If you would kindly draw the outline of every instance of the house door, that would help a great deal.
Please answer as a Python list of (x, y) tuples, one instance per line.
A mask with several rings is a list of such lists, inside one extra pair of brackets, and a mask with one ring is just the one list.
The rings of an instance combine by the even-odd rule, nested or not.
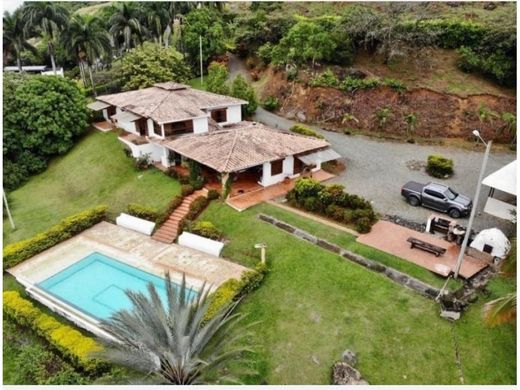
[(147, 134), (147, 122), (146, 118), (140, 118), (136, 123), (136, 127), (141, 137), (142, 136), (146, 136)]

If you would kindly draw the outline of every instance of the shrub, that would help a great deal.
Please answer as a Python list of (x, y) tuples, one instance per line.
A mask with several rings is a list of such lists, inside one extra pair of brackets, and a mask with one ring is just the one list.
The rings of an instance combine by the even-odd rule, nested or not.
[(200, 197), (195, 198), (190, 205), (188, 213), (184, 217), (179, 223), (179, 229), (178, 234), (182, 233), (182, 231), (190, 226), (190, 221), (195, 220), (198, 215), (206, 208), (209, 203), (209, 199), (203, 196), (198, 196)]
[(90, 209), (64, 219), (58, 224), (46, 231), (38, 234), (32, 238), (17, 242), (6, 246), (3, 251), (4, 261), (4, 268), (10, 268), (27, 259), (63, 241), (100, 222), (106, 218), (107, 206), (98, 206)]
[(160, 213), (154, 208), (133, 203), (132, 203), (127, 206), (127, 211), (130, 215), (150, 221), (155, 222), (159, 219)]
[(308, 127), (300, 124), (294, 124), (290, 129), (292, 132), (307, 136), (323, 139), (324, 137)]
[(258, 106), (258, 101), (256, 95), (255, 89), (241, 76), (243, 75), (238, 75), (233, 81), (231, 87), (231, 94), (233, 97), (241, 99), (247, 101), (248, 103), (242, 106), (242, 113), (244, 117), (249, 117), (255, 113)]
[(339, 86), (339, 80), (333, 72), (329, 69), (327, 69), (327, 70), (314, 77), (310, 80), (309, 84), (314, 87), (333, 87), (335, 88)]
[(453, 170), (453, 160), (444, 157), (439, 155), (428, 155), (427, 165), (426, 169), (427, 173), (434, 177), (439, 178), (446, 178), (452, 175), (454, 171)]
[(26, 326), (33, 330), (66, 358), (70, 360), (73, 365), (90, 373), (100, 372), (106, 369), (106, 363), (93, 358), (93, 354), (100, 352), (102, 348), (94, 339), (83, 335), (82, 333), (70, 326), (61, 323), (52, 317), (42, 312), (37, 308), (28, 300), (21, 297), (17, 291), (3, 291), (3, 310), (5, 315), (22, 326)]
[(137, 169), (142, 170), (146, 170), (150, 165), (150, 154), (143, 154), (135, 159), (134, 161), (134, 165)]
[(369, 233), (374, 222), (367, 218), (360, 218), (362, 219), (358, 219), (355, 223), (355, 229), (360, 233)]
[(192, 233), (214, 240), (220, 240), (223, 234), (212, 222), (208, 221), (197, 221), (191, 229)]
[(313, 196), (318, 196), (319, 193), (325, 186), (316, 180), (311, 178), (301, 178), (296, 181), (295, 186), (290, 192), (294, 192), (296, 200), (297, 200)]
[(183, 201), (183, 197), (181, 195), (177, 195), (179, 196), (174, 197), (169, 203), (164, 213), (157, 220), (157, 225), (160, 225), (166, 221), (170, 215), (176, 208), (180, 206)]
[(208, 91), (219, 94), (226, 95), (230, 95), (230, 87), (226, 84), (229, 74), (228, 70), (226, 65), (218, 62), (212, 62), (208, 68), (208, 75), (206, 81)]
[(210, 189), (208, 192), (207, 197), (209, 201), (211, 201), (219, 198), (220, 196), (219, 191), (218, 191), (214, 189)]
[(382, 81), (384, 85), (400, 92), (405, 91), (406, 89), (405, 83), (401, 81), (396, 79), (390, 78), (386, 78)]
[(279, 104), (279, 101), (277, 97), (273, 96), (269, 96), (263, 103), (263, 107), (267, 110), (270, 111), (274, 111), (278, 108)]
[(182, 185), (181, 186), (181, 193), (183, 197), (189, 196), (190, 195), (195, 191), (193, 187), (189, 184), (184, 184)]
[(376, 77), (369, 77), (364, 79), (356, 78), (348, 76), (343, 79), (339, 85), (340, 89), (350, 92), (355, 91), (359, 89), (369, 89), (378, 87), (383, 85), (382, 81)]

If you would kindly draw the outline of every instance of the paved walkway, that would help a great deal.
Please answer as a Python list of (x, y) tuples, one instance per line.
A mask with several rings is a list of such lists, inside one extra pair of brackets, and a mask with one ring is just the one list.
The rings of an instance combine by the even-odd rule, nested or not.
[(156, 241), (147, 236), (125, 228), (106, 222), (101, 222), (74, 237), (59, 244), (31, 258), (7, 271), (16, 277), (24, 279), (31, 284), (37, 284), (94, 252), (98, 252), (116, 259), (135, 267), (159, 276), (163, 277), (166, 270), (170, 271), (171, 277), (174, 282), (180, 282), (182, 278), (182, 272), (186, 274), (187, 284), (199, 290), (205, 280), (213, 289), (232, 277), (238, 279), (247, 268), (232, 262), (201, 252), (174, 244), (167, 244)]
[(197, 198), (201, 196), (207, 196), (208, 190), (204, 188), (194, 192), (190, 195), (184, 198), (182, 203), (177, 207), (169, 217), (155, 232), (152, 237), (155, 240), (166, 243), (173, 243), (177, 237), (179, 229), (179, 224), (186, 215), (188, 214), (191, 203)]
[[(372, 228), (371, 232), (367, 234), (361, 234), (356, 241), (394, 255), (427, 269), (442, 276), (446, 277), (454, 270), (460, 249), (458, 245), (446, 241), (429, 233), (421, 233), (387, 221), (379, 221)], [(469, 278), (488, 266), (487, 262), (465, 255), (460, 271), (460, 275), (465, 278)], [(431, 253), (415, 248), (410, 248), (410, 244), (406, 241), (410, 236), (446, 249), (446, 253), (438, 257)]]

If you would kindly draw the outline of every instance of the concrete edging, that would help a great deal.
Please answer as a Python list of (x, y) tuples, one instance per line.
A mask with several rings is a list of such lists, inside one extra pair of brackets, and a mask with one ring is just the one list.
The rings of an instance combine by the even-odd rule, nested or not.
[(348, 250), (344, 249), (337, 245), (313, 235), (306, 231), (295, 227), (287, 223), (265, 214), (261, 213), (256, 216), (261, 220), (271, 224), (289, 233), (298, 238), (302, 239), (334, 253), (346, 259), (354, 262), (373, 271), (380, 273), (397, 283), (431, 299), (435, 299), (438, 295), (440, 290), (409, 275), (375, 261), (366, 258)]

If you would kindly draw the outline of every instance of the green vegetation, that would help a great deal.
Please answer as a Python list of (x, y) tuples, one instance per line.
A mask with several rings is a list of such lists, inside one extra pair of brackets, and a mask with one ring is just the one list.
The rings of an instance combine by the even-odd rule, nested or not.
[(78, 136), (87, 129), (89, 116), (84, 95), (74, 82), (61, 77), (35, 76), (28, 76), (12, 74), (4, 74), (3, 105), (3, 131), (4, 184), (7, 189), (14, 189), (21, 185), (28, 177), (45, 169), (51, 157), (65, 153), (71, 148)]
[(93, 354), (99, 352), (103, 349), (94, 339), (85, 336), (75, 329), (59, 322), (52, 317), (42, 312), (29, 301), (21, 297), (17, 291), (3, 291), (3, 310), (5, 315), (10, 319), (23, 326), (29, 327), (56, 349), (65, 357), (71, 361), (75, 366), (88, 372), (99, 372), (106, 368), (104, 363), (93, 358)]
[(294, 124), (290, 129), (292, 132), (303, 135), (317, 138), (321, 139), (325, 138), (320, 134), (308, 127), (304, 125), (300, 124)]
[[(453, 324), (438, 317), (438, 305), (379, 275), (347, 261), (323, 249), (294, 237), (271, 225), (259, 222), (256, 216), (259, 212), (276, 215), (277, 207), (263, 204), (239, 213), (216, 201), (202, 214), (201, 219), (212, 221), (230, 239), (222, 256), (251, 267), (259, 261), (259, 251), (253, 247), (258, 242), (266, 242), (269, 271), (261, 287), (246, 297), (238, 307), (250, 323), (261, 322), (252, 329), (256, 332), (252, 342), (258, 345), (258, 352), (247, 366), (260, 372), (257, 376), (246, 378), (248, 383), (291, 384), (327, 384), (330, 380), (330, 368), (333, 362), (339, 359), (344, 349), (349, 348), (358, 353), (358, 367), (370, 384), (460, 384), (460, 373), (455, 359), (456, 347), (459, 351), (465, 384), (516, 383), (516, 332), (513, 324), (490, 329), (482, 323), (480, 302), (471, 307), (460, 320)], [(482, 300), (492, 299), (498, 292), (513, 288), (499, 280), (489, 286), (492, 295)], [(238, 361), (227, 368), (231, 374), (242, 367)], [(302, 217), (292, 216), (303, 224), (317, 224)], [(254, 225), (254, 230), (242, 228)]]
[(40, 233), (34, 237), (8, 245), (4, 248), (3, 255), (3, 263), (4, 269), (10, 268), (35, 255), (89, 228), (105, 219), (107, 210), (106, 206), (98, 206), (98, 207), (84, 211), (80, 213), (66, 218), (56, 225), (47, 231)]
[(245, 80), (242, 75), (238, 75), (233, 81), (231, 87), (231, 95), (236, 98), (244, 100), (248, 102), (248, 104), (242, 106), (242, 112), (243, 116), (248, 117), (254, 114), (258, 106), (258, 102), (254, 88), (248, 84)]
[(453, 160), (439, 155), (431, 155), (428, 156), (426, 169), (427, 173), (434, 177), (439, 178), (446, 178), (454, 174), (453, 165), (454, 167)]
[(147, 42), (137, 48), (131, 50), (122, 57), (121, 77), (124, 90), (131, 90), (149, 87), (158, 82), (173, 81), (183, 83), (190, 79), (190, 70), (184, 63), (183, 55), (178, 52), (172, 47), (167, 48), (151, 42)]
[(145, 206), (138, 204), (134, 203), (130, 203), (127, 207), (127, 213), (136, 217), (139, 218), (154, 222), (160, 218), (160, 214), (158, 210), (154, 208)]
[(216, 62), (212, 62), (208, 68), (208, 74), (206, 82), (208, 91), (219, 94), (228, 95), (230, 94), (230, 87), (226, 84), (229, 76), (229, 73), (226, 65)]
[(65, 156), (54, 159), (44, 173), (34, 177), (23, 186), (7, 194), (13, 216), (17, 229), (13, 231), (5, 219), (4, 224), (4, 243), (10, 243), (31, 237), (51, 227), (64, 218), (101, 203), (105, 203), (109, 207), (108, 212), (110, 219), (126, 209), (128, 204), (134, 202), (163, 211), (169, 200), (181, 192), (179, 182), (153, 168), (145, 171), (137, 171), (133, 166), (132, 159), (126, 157), (118, 140), (116, 134), (95, 132), (87, 135)]
[(221, 240), (223, 232), (216, 228), (212, 222), (208, 221), (196, 221), (190, 229), (191, 232), (198, 235), (211, 239), (216, 240)]
[(273, 96), (268, 96), (261, 105), (268, 111), (275, 111), (279, 106), (279, 101), (277, 97)]
[(338, 222), (345, 224), (352, 224), (359, 233), (366, 233), (371, 230), (371, 226), (376, 222), (377, 218), (370, 202), (356, 195), (349, 194), (344, 191), (344, 186), (336, 184), (324, 185), (311, 178), (301, 178), (297, 180), (293, 189), (287, 193), (286, 198), (292, 206), (301, 208), (307, 211), (327, 216)]

